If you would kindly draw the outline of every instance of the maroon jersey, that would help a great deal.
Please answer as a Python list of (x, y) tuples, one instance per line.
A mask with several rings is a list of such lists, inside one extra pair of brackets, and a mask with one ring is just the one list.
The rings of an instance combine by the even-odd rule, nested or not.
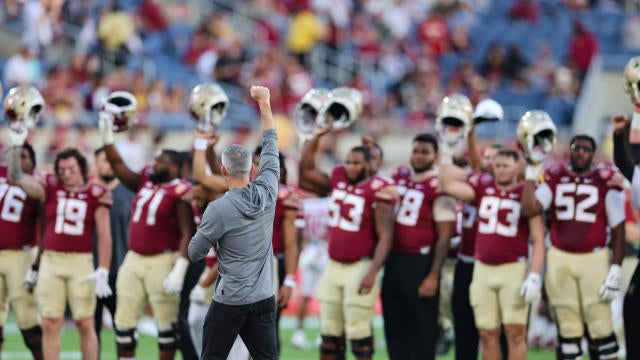
[(273, 227), (272, 241), (273, 247), (273, 254), (276, 256), (282, 256), (284, 253), (285, 244), (284, 237), (284, 220), (286, 211), (291, 210), (295, 211), (297, 214), (298, 208), (298, 203), (297, 196), (294, 192), (294, 189), (285, 185), (279, 183), (278, 197), (277, 197)]
[(91, 253), (93, 246), (93, 236), (96, 224), (94, 214), (96, 209), (101, 206), (111, 207), (112, 203), (111, 193), (105, 186), (89, 182), (82, 191), (69, 191), (65, 189), (61, 181), (55, 175), (49, 175), (44, 178), (45, 198), (44, 208), (45, 216), (45, 226), (44, 249), (59, 252), (70, 252)]
[(490, 174), (472, 176), (468, 182), (474, 187), (477, 207), (477, 228), (475, 248), (475, 258), (483, 263), (496, 265), (518, 261), (528, 257), (528, 236), (529, 232), (528, 219), (522, 216), (520, 202), (524, 185), (520, 183), (507, 190), (499, 189), (494, 179)]
[(25, 192), (19, 187), (10, 184), (7, 175), (7, 166), (4, 164), (0, 164), (0, 235), (0, 249), (4, 250), (9, 249), (16, 250), (24, 247), (33, 245), (36, 241), (37, 219), (37, 213), (36, 200), (29, 198)]
[(214, 247), (212, 247), (209, 251), (205, 257), (205, 266), (209, 268), (212, 268), (217, 262), (217, 257), (216, 252)]
[(590, 252), (597, 248), (605, 246), (607, 239), (607, 215), (605, 206), (607, 193), (611, 190), (621, 190), (619, 186), (607, 184), (616, 172), (615, 168), (609, 167), (603, 167), (597, 168), (585, 174), (578, 175), (572, 172), (566, 165), (556, 164), (547, 169), (544, 176), (545, 181), (536, 192), (536, 198), (546, 186), (550, 192), (542, 191), (544, 193), (550, 194), (550, 198), (543, 202), (550, 202), (549, 211), (551, 216), (550, 237), (553, 246), (565, 251), (579, 253)]
[(181, 235), (176, 210), (177, 205), (190, 190), (191, 186), (188, 182), (177, 179), (161, 185), (156, 185), (149, 180), (150, 169), (144, 169), (141, 174), (141, 179), (138, 191), (132, 202), (132, 212), (129, 233), (129, 246), (132, 251), (144, 255), (153, 255), (165, 252), (178, 250)]
[(330, 258), (335, 261), (345, 263), (351, 263), (367, 258), (372, 258), (377, 242), (377, 235), (375, 230), (374, 213), (374, 205), (376, 201), (381, 201), (376, 198), (376, 192), (386, 186), (392, 183), (391, 179), (376, 177), (369, 178), (355, 185), (348, 183), (344, 166), (339, 165), (334, 168), (331, 178), (332, 191), (329, 206), (329, 213), (328, 250)]
[(433, 207), (434, 201), (443, 194), (436, 191), (438, 180), (436, 174), (418, 182), (411, 181), (411, 170), (405, 167), (400, 167), (393, 176), (393, 180), (397, 185), (400, 196), (400, 201), (399, 208), (397, 212), (394, 233), (394, 241), (392, 251), (400, 253), (405, 253), (416, 254), (426, 249), (430, 249), (434, 245), (436, 238), (435, 219), (434, 221)]

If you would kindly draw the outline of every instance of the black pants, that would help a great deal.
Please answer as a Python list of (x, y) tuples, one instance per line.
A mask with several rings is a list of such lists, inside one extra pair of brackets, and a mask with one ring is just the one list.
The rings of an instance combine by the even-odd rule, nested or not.
[(623, 315), (624, 321), (626, 346), (627, 354), (627, 359), (640, 359), (640, 341), (637, 340), (640, 338), (640, 265), (636, 267), (624, 299)]
[[(112, 319), (114, 319), (116, 308), (116, 275), (118, 274), (113, 274), (109, 273), (108, 283), (113, 292), (112, 295), (106, 298), (97, 298), (96, 306), (94, 314), (94, 325), (98, 341), (99, 349), (102, 349), (100, 338), (101, 331), (102, 327), (103, 309), (106, 306), (111, 315)], [(116, 345), (114, 342), (114, 346)]]
[(475, 323), (474, 313), (470, 303), (469, 290), (473, 274), (474, 264), (465, 262), (458, 260), (455, 267), (453, 289), (451, 301), (455, 335), (455, 356), (456, 360), (478, 360), (479, 335)]
[(236, 338), (239, 333), (254, 360), (265, 360), (278, 359), (278, 352), (276, 340), (276, 304), (275, 295), (249, 305), (228, 305), (219, 303), (214, 300), (211, 305), (205, 318), (203, 333), (202, 360), (226, 360)]
[(431, 270), (433, 255), (391, 253), (386, 263), (382, 287), (382, 300), (386, 340), (389, 358), (393, 360), (426, 360), (435, 358), (435, 346), (438, 335), (438, 317), (439, 293), (430, 298), (418, 298), (418, 289), (421, 283)]
[(178, 319), (178, 328), (180, 339), (179, 344), (179, 348), (182, 354), (182, 358), (185, 360), (198, 360), (199, 357), (192, 342), (188, 320), (188, 312), (190, 305), (190, 301), (189, 297), (192, 289), (198, 282), (204, 268), (204, 261), (199, 261), (198, 263), (190, 262), (187, 270), (180, 295), (180, 301)]

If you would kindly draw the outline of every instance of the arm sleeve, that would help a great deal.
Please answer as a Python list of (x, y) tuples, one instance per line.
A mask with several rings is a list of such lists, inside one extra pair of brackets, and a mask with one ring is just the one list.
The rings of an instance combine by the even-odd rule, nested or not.
[(223, 222), (219, 220), (222, 218), (214, 206), (210, 204), (207, 208), (202, 218), (202, 222), (189, 243), (188, 252), (189, 259), (194, 262), (198, 261), (204, 258), (212, 247), (214, 245), (215, 245), (223, 233)]
[(440, 196), (434, 201), (433, 208), (434, 220), (437, 222), (451, 222), (456, 221), (457, 216), (456, 209), (456, 202), (454, 198), (450, 196)]
[(624, 195), (622, 191), (612, 189), (607, 192), (605, 199), (605, 206), (608, 224), (612, 228), (618, 225), (625, 220)]
[(625, 145), (624, 137), (626, 133), (621, 134), (613, 134), (613, 142), (614, 148), (613, 155), (615, 164), (626, 178), (631, 181), (634, 171), (635, 167)]
[(537, 188), (535, 192), (535, 196), (536, 198), (540, 203), (545, 211), (550, 207), (552, 202), (553, 196), (553, 194), (550, 188), (547, 183), (541, 183)]
[(260, 160), (260, 168), (258, 177), (255, 182), (266, 185), (269, 192), (273, 197), (275, 203), (280, 175), (280, 169), (278, 149), (278, 141), (276, 132), (274, 129), (271, 129), (263, 131), (263, 145)]

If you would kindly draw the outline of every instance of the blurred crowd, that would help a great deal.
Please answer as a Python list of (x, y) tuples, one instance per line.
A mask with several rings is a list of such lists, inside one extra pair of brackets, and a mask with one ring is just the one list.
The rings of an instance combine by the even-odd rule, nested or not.
[[(466, 93), (474, 103), (503, 89), (524, 93), (536, 91), (574, 103), (589, 65), (599, 46), (597, 37), (577, 19), (574, 23), (566, 58), (559, 58), (548, 44), (541, 44), (535, 56), (525, 56), (519, 43), (505, 44), (498, 39), (481, 55), (471, 36), (492, 25), (479, 22), (491, 8), (493, 0), (264, 0), (179, 2), (154, 0), (6, 0), (1, 5), (2, 23), (18, 22), (24, 25), (21, 50), (7, 60), (2, 73), (5, 88), (18, 84), (35, 84), (42, 90), (55, 121), (72, 125), (84, 111), (95, 111), (100, 105), (100, 99), (111, 90), (126, 89), (136, 94), (141, 112), (185, 113), (185, 101), (193, 81), (215, 80), (223, 84), (245, 88), (250, 84), (262, 84), (271, 89), (273, 107), (276, 114), (289, 115), (300, 98), (310, 87), (345, 85), (361, 89), (365, 100), (365, 114), (354, 130), (380, 134), (390, 131), (411, 131), (429, 128), (437, 105), (447, 93), (458, 92)], [(554, 6), (562, 6), (578, 11), (594, 6), (620, 8), (628, 5), (622, 1), (566, 0), (562, 3), (539, 0), (512, 0), (504, 17), (533, 27)], [(357, 59), (347, 84), (332, 84), (330, 79), (314, 77), (313, 53), (318, 47)], [(384, 75), (383, 94), (371, 87), (368, 69)], [(462, 58), (451, 70), (443, 69), (442, 59), (453, 54)], [(70, 45), (73, 54), (56, 54), (53, 45)], [(637, 18), (631, 18), (624, 35), (632, 39)], [(251, 22), (234, 22), (234, 11), (240, 9)], [(187, 82), (169, 75), (178, 68), (190, 77)], [(169, 57), (162, 66), (156, 59)]]

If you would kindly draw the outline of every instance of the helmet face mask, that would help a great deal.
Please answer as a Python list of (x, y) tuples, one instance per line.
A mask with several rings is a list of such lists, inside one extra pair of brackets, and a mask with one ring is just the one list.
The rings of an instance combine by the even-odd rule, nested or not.
[(540, 163), (552, 150), (557, 138), (557, 130), (555, 125), (550, 117), (546, 112), (539, 110), (533, 110), (525, 113), (519, 121), (516, 132), (519, 143), (522, 148), (527, 159), (534, 163)]
[(135, 97), (132, 93), (125, 91), (114, 91), (108, 95), (103, 106), (103, 109), (109, 108), (107, 109), (113, 116), (113, 132), (120, 132), (128, 130), (129, 128), (137, 123), (137, 101)]
[(188, 110), (192, 117), (196, 122), (196, 128), (200, 131), (207, 132), (220, 124), (226, 115), (229, 102), (229, 98), (223, 89), (218, 84), (212, 83), (203, 83), (194, 87), (190, 95), (188, 105)]
[(317, 123), (318, 127), (323, 128), (329, 127), (333, 130), (347, 129), (361, 114), (363, 107), (363, 98), (361, 93), (357, 89), (346, 87), (339, 87), (332, 90), (329, 97), (320, 110), (317, 117)]
[(327, 99), (329, 98), (330, 90), (322, 89), (310, 89), (303, 97), (297, 105), (294, 111), (293, 120), (301, 138), (307, 138), (311, 136), (318, 126), (317, 125), (317, 120), (319, 112)]
[(471, 103), (467, 97), (461, 94), (454, 94), (444, 98), (437, 110), (435, 129), (436, 134), (439, 140), (448, 145), (453, 146), (460, 145), (462, 140), (466, 139), (472, 119), (473, 112)]
[(10, 128), (17, 131), (33, 129), (36, 125), (45, 108), (45, 102), (39, 91), (33, 86), (19, 86), (11, 89), (4, 100), (4, 115), (5, 119), (9, 124)]
[(640, 56), (637, 56), (630, 59), (624, 70), (624, 86), (625, 90), (631, 97), (633, 103), (640, 106)]

